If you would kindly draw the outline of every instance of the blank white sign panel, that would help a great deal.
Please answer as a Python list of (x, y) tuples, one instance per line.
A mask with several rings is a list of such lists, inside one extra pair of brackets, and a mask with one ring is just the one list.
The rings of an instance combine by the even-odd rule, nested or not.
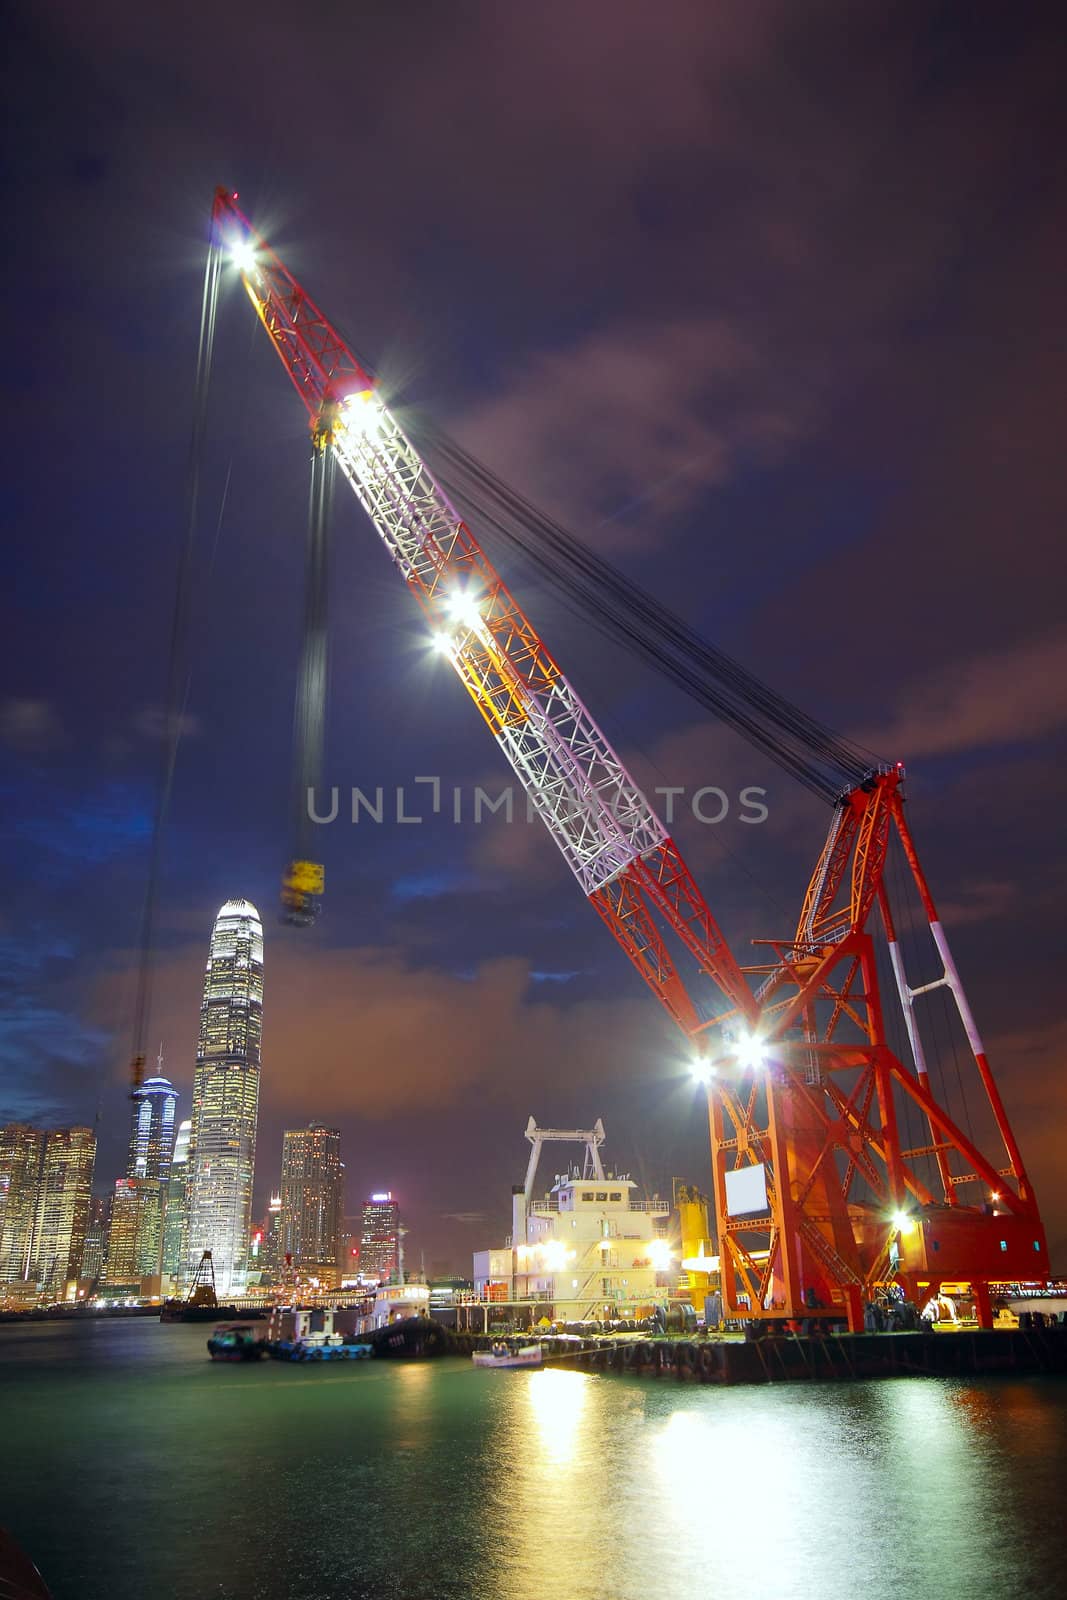
[(726, 1172), (725, 1177), (727, 1213), (731, 1217), (748, 1215), (768, 1211), (768, 1205), (765, 1165), (758, 1164)]

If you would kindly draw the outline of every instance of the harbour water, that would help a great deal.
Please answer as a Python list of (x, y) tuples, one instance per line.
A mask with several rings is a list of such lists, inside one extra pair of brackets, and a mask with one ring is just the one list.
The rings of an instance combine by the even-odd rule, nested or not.
[(792, 1600), (860, 1594), (1001, 1600), (1062, 1595), (1067, 1548), (1061, 1504), (1067, 1479), (1067, 1381), (912, 1379), (720, 1389), (562, 1371), (487, 1372), (455, 1357), (420, 1364), (212, 1365), (206, 1360), (206, 1327), (99, 1321), (0, 1326), (0, 1518), (33, 1556), (58, 1600), (150, 1600), (173, 1596), (230, 1600), (666, 1600), (708, 1596)]

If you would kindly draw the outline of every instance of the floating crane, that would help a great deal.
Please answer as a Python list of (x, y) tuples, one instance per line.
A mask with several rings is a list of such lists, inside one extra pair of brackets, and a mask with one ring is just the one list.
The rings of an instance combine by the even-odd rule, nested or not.
[[(307, 413), (316, 456), (329, 454), (355, 494), (426, 619), (431, 638), (457, 674), (595, 911), (685, 1037), (695, 1077), (705, 1085), (712, 1156), (712, 1185), (725, 1313), (759, 1319), (829, 1318), (862, 1329), (865, 1304), (892, 1286), (912, 1301), (948, 1282), (969, 1284), (983, 1326), (992, 1324), (989, 1282), (1044, 1279), (1048, 1274), (1047, 1248), (1036, 1201), (904, 814), (902, 763), (848, 768), (795, 930), (755, 942), (764, 959), (740, 966), (672, 838), (434, 474), (383, 400), (375, 380), (238, 207), (236, 194), (219, 189), (214, 204), (213, 249), (227, 253)], [(933, 1094), (920, 1016), (923, 997), (940, 989), (954, 1003), (992, 1120), (992, 1154), (985, 1154)], [(909, 983), (885, 867), (891, 844), (903, 855), (941, 972), (931, 983)], [(738, 690), (791, 733), (791, 766), (799, 777), (797, 750), (834, 755), (822, 729), (761, 686)], [(876, 932), (888, 948), (893, 998), (903, 1016), (910, 1060), (892, 1050), (876, 955)], [(322, 876), (296, 863), (297, 894), (311, 892)], [(901, 1132), (919, 1121), (920, 1137)]]

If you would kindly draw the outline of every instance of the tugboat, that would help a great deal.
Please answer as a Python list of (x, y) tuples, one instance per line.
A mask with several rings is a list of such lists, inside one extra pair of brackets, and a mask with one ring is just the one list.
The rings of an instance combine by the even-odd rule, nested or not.
[(251, 1325), (243, 1323), (222, 1323), (217, 1326), (206, 1344), (212, 1361), (237, 1362), (259, 1360), (266, 1352), (264, 1341), (256, 1337), (255, 1329)]
[[(370, 1344), (357, 1336), (352, 1325), (356, 1319), (349, 1313), (343, 1313), (330, 1308), (276, 1308), (272, 1312), (262, 1350), (273, 1359), (291, 1361), (356, 1360), (372, 1358), (374, 1352)], [(338, 1321), (351, 1323), (344, 1331), (336, 1326)]]
[(379, 1285), (370, 1318), (370, 1327), (365, 1336), (369, 1338), (376, 1356), (418, 1359), (447, 1353), (448, 1336), (445, 1327), (428, 1316), (429, 1290), (425, 1283), (405, 1282), (402, 1271), (399, 1283)]
[(376, 1329), (369, 1337), (376, 1357), (390, 1357), (406, 1359), (418, 1359), (447, 1354), (447, 1331), (438, 1321), (423, 1315), (394, 1320)]

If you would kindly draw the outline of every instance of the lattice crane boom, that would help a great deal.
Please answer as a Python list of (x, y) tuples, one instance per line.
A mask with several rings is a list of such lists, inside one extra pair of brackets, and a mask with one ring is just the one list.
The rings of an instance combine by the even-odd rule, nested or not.
[[(522, 787), (577, 879), (676, 1020), (691, 1033), (703, 1025), (654, 924), (653, 910), (673, 928), (723, 995), (715, 1016), (755, 1015), (751, 990), (699, 890), (664, 826), (531, 623), (377, 391), (376, 382), (239, 209), (233, 196), (220, 188), (215, 201), (215, 230), (238, 266), (248, 295), (309, 415), (314, 440), (329, 447), (425, 616), (437, 641), (475, 702)], [(644, 913), (638, 939), (633, 911), (638, 904)]]

